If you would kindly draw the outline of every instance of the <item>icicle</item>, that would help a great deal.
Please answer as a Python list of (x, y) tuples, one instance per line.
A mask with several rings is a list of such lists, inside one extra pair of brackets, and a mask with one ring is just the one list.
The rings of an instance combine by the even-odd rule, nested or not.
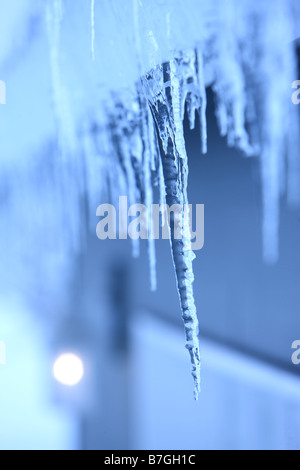
[[(56, 168), (62, 192), (61, 196), (63, 201), (63, 211), (66, 211), (65, 218), (69, 218), (69, 235), (70, 239), (66, 242), (72, 245), (75, 250), (79, 250), (84, 236), (80, 222), (80, 197), (81, 193), (84, 189), (84, 182), (81, 156), (78, 150), (76, 131), (68, 93), (61, 76), (59, 56), (60, 47), (61, 25), (63, 17), (63, 4), (62, 0), (49, 0), (46, 7), (46, 17), (49, 43), (50, 47), (50, 61), (53, 92), (53, 98), (58, 127), (58, 136), (59, 148), (57, 154)], [(68, 216), (71, 208), (72, 217)]]
[(216, 105), (216, 110), (215, 112), (219, 127), (221, 136), (224, 137), (227, 135), (228, 131), (228, 118), (227, 114), (226, 107), (222, 102), (218, 102)]
[(181, 120), (184, 121), (185, 108), (187, 105), (187, 112), (190, 128), (191, 129), (195, 129), (195, 123), (196, 111), (200, 108), (199, 91), (198, 87), (197, 70), (197, 58), (196, 54), (194, 50), (192, 50), (180, 55), (181, 57), (179, 63), (178, 74), (181, 78), (182, 85), (181, 96)]
[(52, 6), (47, 5), (46, 17), (47, 21), (49, 44), (50, 42), (50, 56), (52, 79), (54, 102), (57, 116), (59, 120), (61, 139), (61, 145), (65, 147), (73, 150), (76, 148), (73, 123), (66, 91), (62, 83), (59, 62), (60, 29), (63, 16), (63, 7), (62, 0), (53, 0)]
[(176, 59), (170, 62), (170, 79), (171, 85), (172, 107), (171, 112), (173, 116), (174, 136), (175, 144), (175, 148), (178, 152), (179, 157), (183, 158), (187, 158), (183, 128), (182, 102), (185, 102), (184, 97), (182, 100), (181, 94), (180, 77), (177, 70), (176, 63)]
[[(118, 159), (118, 163), (125, 175), (127, 186), (127, 192), (130, 205), (136, 204), (141, 200), (143, 164), (142, 166), (143, 144), (141, 130), (140, 105), (138, 100), (131, 102), (131, 106), (129, 110), (124, 104), (119, 101), (118, 97), (114, 96), (112, 98), (114, 106), (114, 110), (111, 116), (110, 128), (112, 145)], [(133, 257), (139, 257), (140, 251), (140, 239), (132, 240)]]
[[(277, 13), (282, 19), (275, 30), (272, 16), (267, 8), (262, 26), (264, 33), (261, 39), (260, 52), (264, 66), (260, 71), (260, 80), (257, 86), (263, 99), (260, 109), (262, 117), (260, 124), (262, 135), (262, 143), (261, 162), (263, 194), (263, 229), (264, 257), (267, 263), (273, 264), (277, 262), (279, 257), (279, 232), (280, 210), (280, 200), (284, 190), (288, 189), (288, 198), (291, 194), (288, 186), (292, 182), (286, 170), (292, 167), (296, 170), (295, 178), (299, 177), (296, 169), (299, 163), (294, 164), (290, 159), (296, 154), (290, 153), (287, 162), (285, 157), (289, 144), (289, 139), (283, 138), (295, 130), (295, 136), (299, 135), (299, 127), (296, 131), (290, 124), (289, 119), (295, 110), (291, 104), (290, 85), (293, 79), (295, 71), (295, 58), (292, 52), (292, 46), (285, 43), (283, 39), (287, 36), (291, 27), (288, 5), (284, 2), (278, 2)], [(296, 136), (293, 145), (297, 145), (298, 138)], [(272, 79), (276, 75), (276, 80)], [(297, 158), (299, 162), (299, 152)], [(284, 114), (286, 118), (282, 119)], [(296, 189), (295, 197), (298, 190)]]
[[(159, 167), (159, 185), (160, 203), (161, 207), (162, 205), (166, 204), (166, 199), (165, 182), (164, 177), (162, 163), (160, 158)], [(162, 217), (161, 221), (161, 225), (164, 226), (165, 222), (165, 213), (163, 210), (161, 217)]]
[[(124, 166), (126, 171), (128, 188), (129, 204), (132, 205), (137, 202), (136, 193), (136, 177), (134, 169), (132, 165), (131, 157), (130, 148), (125, 149), (124, 162)], [(140, 254), (140, 246), (139, 239), (135, 240), (132, 239), (132, 254), (134, 258), (138, 258)]]
[[(162, 142), (168, 134), (167, 149), (166, 153), (163, 145), (161, 155), (162, 167), (165, 185), (166, 202), (170, 207), (177, 203), (183, 210), (187, 200), (187, 192), (186, 187), (188, 170), (186, 153), (184, 149), (185, 158), (177, 158), (182, 150), (181, 135), (172, 135), (171, 133), (180, 130), (182, 123), (178, 121), (179, 117), (178, 108), (180, 92), (178, 84), (176, 81), (176, 76), (172, 71), (171, 76), (171, 84), (173, 79), (174, 101), (175, 111), (174, 115), (177, 120), (176, 124), (170, 121), (169, 105), (163, 95), (153, 96), (149, 83), (145, 86), (146, 94), (150, 89), (150, 94), (148, 98), (156, 121), (158, 129)], [(171, 246), (183, 319), (186, 336), (186, 346), (190, 355), (192, 367), (192, 374), (195, 386), (194, 395), (197, 401), (200, 390), (200, 350), (198, 336), (198, 322), (193, 292), (193, 282), (194, 278), (193, 274), (192, 263), (194, 255), (190, 248), (188, 237), (183, 229), (184, 236), (180, 239), (175, 239), (174, 232), (175, 228), (171, 218), (170, 222)], [(180, 150), (174, 147), (178, 141)], [(151, 81), (150, 77), (147, 81)]]
[(153, 131), (152, 115), (148, 111), (148, 107), (145, 99), (141, 93), (140, 97), (142, 129), (143, 147), (144, 169), (143, 167), (144, 175), (144, 182), (145, 202), (148, 212), (148, 225), (149, 229), (148, 232), (150, 235), (148, 238), (148, 252), (150, 275), (150, 286), (152, 291), (156, 291), (157, 287), (156, 258), (155, 241), (152, 237), (150, 232), (152, 232), (151, 221), (151, 209), (153, 202), (152, 176), (151, 173), (151, 165), (153, 158), (151, 154), (151, 144), (153, 136), (151, 134)]
[[(193, 274), (192, 265), (193, 255), (191, 251), (187, 251), (187, 241), (184, 236), (182, 240), (174, 239), (174, 226), (171, 221), (171, 244), (173, 257), (182, 312), (186, 335), (186, 347), (190, 354), (192, 366), (192, 374), (195, 386), (195, 398), (197, 401), (200, 390), (200, 350), (198, 336), (198, 322), (194, 300), (193, 289)], [(166, 201), (170, 208), (174, 204), (179, 204), (183, 209), (184, 201), (181, 185), (181, 178), (175, 160), (176, 158), (174, 154), (175, 150), (170, 140), (168, 154), (162, 154), (162, 162), (166, 187)], [(182, 164), (187, 172), (187, 161), (182, 159)]]
[(159, 152), (158, 148), (157, 139), (154, 123), (152, 115), (150, 110), (148, 106), (147, 105), (147, 110), (148, 114), (147, 119), (148, 125), (149, 139), (149, 143), (151, 159), (151, 170), (154, 172), (158, 171), (157, 170), (156, 165)]
[(95, 61), (95, 0), (91, 0), (91, 50), (92, 60)]
[(207, 101), (205, 84), (204, 71), (203, 57), (202, 53), (199, 49), (197, 52), (198, 76), (198, 83), (200, 94), (200, 117), (201, 133), (202, 151), (203, 155), (207, 153), (207, 122), (206, 117)]

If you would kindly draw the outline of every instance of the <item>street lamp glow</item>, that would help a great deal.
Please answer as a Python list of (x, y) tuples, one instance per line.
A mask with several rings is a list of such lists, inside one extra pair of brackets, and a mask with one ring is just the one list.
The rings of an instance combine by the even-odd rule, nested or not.
[(84, 369), (82, 361), (79, 357), (74, 354), (70, 353), (66, 353), (58, 357), (54, 364), (53, 371), (54, 376), (57, 381), (67, 386), (74, 386), (78, 384), (82, 380), (84, 373)]

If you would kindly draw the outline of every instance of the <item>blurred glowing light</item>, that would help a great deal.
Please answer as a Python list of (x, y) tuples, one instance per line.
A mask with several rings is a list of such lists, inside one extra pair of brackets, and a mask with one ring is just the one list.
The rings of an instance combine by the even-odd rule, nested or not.
[(82, 380), (84, 373), (84, 369), (82, 361), (79, 357), (74, 354), (69, 353), (63, 354), (58, 357), (54, 364), (53, 371), (54, 376), (57, 381), (67, 386), (74, 386), (78, 384)]

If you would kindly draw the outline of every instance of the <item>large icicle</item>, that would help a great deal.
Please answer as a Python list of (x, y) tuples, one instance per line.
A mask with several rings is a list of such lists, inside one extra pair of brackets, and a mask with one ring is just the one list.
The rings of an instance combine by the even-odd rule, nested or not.
[[(177, 86), (179, 82), (175, 81), (174, 90), (175, 112), (172, 116), (173, 107), (172, 102), (172, 92), (167, 88), (164, 95), (160, 93), (155, 95), (155, 84), (152, 88), (150, 75), (144, 82), (145, 89), (156, 124), (159, 135), (162, 141), (161, 150), (161, 159), (165, 185), (166, 199), (167, 206), (179, 205), (183, 209), (187, 201), (186, 190), (188, 169), (186, 152), (181, 157), (179, 151), (182, 151), (182, 134), (176, 135), (182, 125), (176, 110), (178, 106), (180, 91)], [(195, 256), (190, 247), (190, 241), (182, 225), (183, 237), (179, 239), (175, 238), (175, 217), (172, 211), (170, 217), (170, 235), (172, 252), (182, 313), (186, 336), (186, 347), (190, 353), (192, 368), (192, 374), (195, 386), (194, 395), (197, 401), (200, 390), (200, 350), (198, 336), (199, 331), (198, 322), (193, 292), (193, 283), (194, 279), (192, 266), (192, 262)], [(168, 64), (164, 68), (165, 81), (167, 85), (172, 85), (168, 81), (168, 77), (175, 78)], [(179, 142), (179, 150), (175, 145)]]
[[(144, 192), (144, 200), (146, 207), (148, 210), (148, 227), (151, 228), (151, 209), (153, 202), (153, 198), (152, 175), (151, 170), (153, 157), (151, 153), (155, 150), (151, 146), (152, 134), (152, 127), (149, 121), (152, 123), (153, 120), (151, 115), (149, 115), (147, 103), (143, 94), (140, 92), (141, 120), (142, 124), (143, 154)], [(150, 235), (148, 238), (148, 252), (150, 275), (150, 286), (152, 291), (157, 291), (156, 258), (155, 241)]]

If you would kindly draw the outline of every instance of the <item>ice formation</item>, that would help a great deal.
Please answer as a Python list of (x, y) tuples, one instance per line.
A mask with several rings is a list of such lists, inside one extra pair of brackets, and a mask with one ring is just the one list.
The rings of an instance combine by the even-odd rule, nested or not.
[[(187, 204), (188, 161), (184, 142), (183, 121), (186, 113), (191, 128), (195, 127), (195, 113), (199, 114), (201, 129), (201, 152), (207, 153), (206, 88), (212, 87), (215, 99), (215, 110), (221, 135), (227, 137), (228, 145), (236, 147), (246, 156), (260, 158), (263, 194), (264, 219), (263, 223), (264, 257), (269, 263), (278, 259), (279, 210), (281, 197), (286, 191), (290, 204), (299, 204), (299, 133), (297, 108), (291, 105), (291, 83), (297, 78), (297, 63), (294, 42), (300, 17), (300, 8), (296, 0), (282, 0), (254, 2), (250, 0), (171, 0), (91, 0), (88, 9), (86, 3), (67, 0), (46, 0), (46, 11), (36, 3), (34, 8), (46, 19), (54, 105), (59, 143), (41, 152), (51, 168), (51, 174), (43, 185), (36, 176), (41, 160), (36, 165), (24, 163), (22, 181), (36, 181), (28, 197), (28, 208), (33, 200), (43, 198), (43, 210), (37, 211), (39, 225), (44, 219), (63, 220), (68, 213), (69, 229), (62, 225), (63, 239), (62, 253), (70, 246), (81, 247), (82, 235), (80, 230), (81, 200), (87, 193), (92, 220), (101, 194), (116, 200), (120, 194), (127, 194), (131, 204), (141, 201), (147, 206), (153, 203), (155, 185), (159, 188), (161, 202)], [(200, 390), (200, 358), (198, 336), (198, 323), (193, 293), (193, 253), (187, 249), (187, 239), (177, 240), (172, 237), (171, 245), (188, 348), (191, 357), (196, 399)], [(154, 240), (148, 242), (151, 288), (156, 289), (156, 265)], [(18, 178), (10, 177), (10, 211), (16, 210), (19, 195)], [(49, 250), (50, 239), (45, 246), (38, 245), (41, 251)], [(134, 241), (133, 252), (138, 255), (140, 246)], [(60, 188), (53, 196), (53, 186)]]

